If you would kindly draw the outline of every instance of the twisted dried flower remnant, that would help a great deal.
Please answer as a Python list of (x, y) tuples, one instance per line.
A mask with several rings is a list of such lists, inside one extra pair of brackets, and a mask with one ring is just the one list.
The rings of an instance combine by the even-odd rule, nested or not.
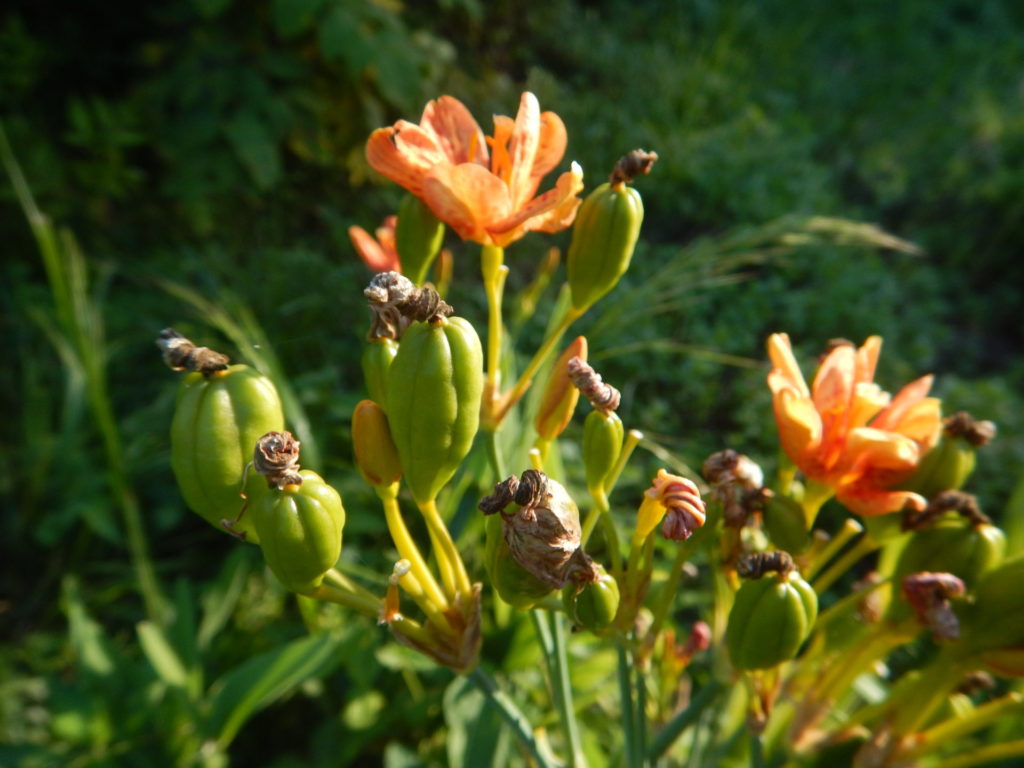
[[(578, 508), (561, 485), (541, 472), (533, 469), (524, 472), (519, 479), (513, 476), (495, 486), (494, 492), (480, 502), (479, 507), (485, 514), (501, 513), (503, 534), (513, 560), (530, 573), (555, 588), (562, 588), (570, 580), (577, 584), (590, 583), (599, 579), (599, 573), (581, 546), (581, 529)], [(504, 510), (512, 503), (519, 507), (510, 514)]]
[(595, 369), (579, 357), (573, 357), (568, 361), (567, 368), (568, 375), (573, 384), (590, 402), (594, 409), (607, 413), (615, 412), (620, 403), (621, 395), (616, 388), (604, 382)]
[(952, 608), (951, 600), (963, 597), (966, 593), (964, 582), (955, 575), (948, 573), (922, 572), (906, 576), (901, 586), (903, 595), (914, 611), (919, 623), (931, 629), (936, 640), (957, 640), (960, 636), (960, 626), (958, 618)]
[(653, 165), (658, 159), (657, 152), (648, 152), (642, 149), (635, 149), (625, 155), (617, 161), (609, 177), (609, 183), (613, 185), (624, 183), (631, 183), (636, 176), (649, 174)]
[(764, 486), (763, 470), (750, 458), (731, 449), (726, 449), (712, 454), (706, 459), (702, 467), (702, 474), (711, 486), (711, 497), (722, 504), (724, 522), (729, 527), (740, 528), (746, 525), (751, 514), (762, 510), (774, 494), (770, 489)]
[(172, 328), (166, 328), (160, 332), (156, 344), (161, 349), (165, 363), (173, 370), (179, 371), (184, 370), (200, 373), (207, 376), (225, 370), (229, 367), (230, 357), (206, 347), (197, 347), (187, 338)]
[(281, 489), (289, 485), (302, 485), (303, 479), (299, 471), (299, 456), (300, 442), (289, 432), (270, 432), (262, 436), (257, 443), (254, 452), (252, 466), (257, 473), (266, 477), (269, 487)]
[(737, 573), (742, 577), (748, 579), (760, 579), (764, 574), (774, 572), (785, 578), (797, 568), (791, 555), (784, 551), (775, 551), (750, 553), (739, 558), (736, 565)]
[(962, 491), (948, 490), (939, 493), (929, 501), (928, 505), (922, 512), (908, 507), (904, 512), (900, 527), (905, 531), (920, 530), (928, 527), (950, 512), (956, 512), (968, 521), (973, 526), (993, 524), (991, 519), (982, 512), (975, 496)]
[(373, 316), (370, 330), (367, 335), (368, 339), (400, 339), (406, 328), (414, 321), (426, 322), (438, 317), (447, 317), (453, 314), (453, 308), (442, 299), (435, 289), (429, 286), (417, 288), (413, 282), (396, 271), (376, 274), (363, 293), (369, 301)]

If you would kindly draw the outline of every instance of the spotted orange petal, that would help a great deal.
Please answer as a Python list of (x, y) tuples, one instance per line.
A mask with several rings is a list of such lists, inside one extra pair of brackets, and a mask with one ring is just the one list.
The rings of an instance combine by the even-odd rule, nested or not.
[(451, 163), (475, 162), (489, 167), (488, 151), (482, 130), (467, 108), (459, 100), (446, 95), (428, 103), (424, 110), (420, 123), (422, 129), (432, 134), (436, 143)]

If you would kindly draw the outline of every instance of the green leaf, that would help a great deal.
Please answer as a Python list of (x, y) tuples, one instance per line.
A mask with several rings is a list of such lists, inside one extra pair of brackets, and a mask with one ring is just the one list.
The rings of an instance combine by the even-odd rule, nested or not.
[(88, 615), (79, 588), (77, 580), (71, 576), (66, 576), (63, 583), (63, 601), (64, 611), (68, 618), (71, 643), (82, 669), (88, 673), (97, 677), (108, 677), (115, 671), (116, 663), (115, 652), (102, 627)]
[(224, 129), (230, 144), (240, 162), (247, 171), (258, 189), (265, 192), (275, 185), (281, 176), (281, 163), (279, 150), (276, 142), (267, 130), (265, 123), (251, 112), (242, 112), (229, 122)]
[(188, 680), (188, 672), (180, 657), (174, 649), (166, 636), (159, 626), (148, 620), (137, 623), (136, 628), (141, 647), (147, 658), (161, 680), (170, 686), (182, 688), (186, 687)]
[(456, 677), (446, 690), (443, 699), (444, 718), (448, 727), (447, 748), (449, 768), (499, 768), (508, 764), (510, 732), (505, 728), (499, 712), (487, 704), (487, 699), (467, 677)]
[(315, 18), (316, 14), (324, 4), (324, 0), (274, 0), (272, 10), (274, 26), (277, 32), (286, 39), (294, 37), (307, 29)]
[(253, 714), (286, 694), (304, 681), (325, 674), (339, 662), (336, 652), (342, 641), (341, 635), (323, 633), (299, 639), (267, 653), (251, 658), (232, 670), (211, 686), (210, 715), (206, 725), (207, 732), (223, 749), (230, 743), (244, 724)]
[(199, 649), (205, 650), (213, 639), (227, 624), (236, 606), (251, 568), (251, 561), (247, 547), (236, 547), (226, 560), (215, 582), (208, 586), (200, 598), (203, 612), (197, 635), (197, 645)]
[(231, 4), (233, 0), (192, 0), (192, 5), (198, 12), (202, 16), (207, 19), (211, 19), (223, 13)]
[(364, 26), (361, 19), (342, 3), (335, 3), (325, 16), (319, 28), (319, 43), (322, 55), (329, 61), (343, 61), (352, 78), (358, 78), (372, 60), (381, 55), (372, 32)]

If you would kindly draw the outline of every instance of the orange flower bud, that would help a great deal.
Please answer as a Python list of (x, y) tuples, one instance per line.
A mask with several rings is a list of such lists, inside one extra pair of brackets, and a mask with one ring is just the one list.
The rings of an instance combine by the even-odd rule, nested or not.
[(554, 364), (535, 421), (535, 428), (540, 437), (548, 441), (553, 440), (565, 429), (571, 419), (579, 398), (579, 391), (573, 384), (568, 374), (568, 363), (574, 356), (586, 361), (588, 350), (587, 339), (583, 336), (579, 336), (569, 344)]

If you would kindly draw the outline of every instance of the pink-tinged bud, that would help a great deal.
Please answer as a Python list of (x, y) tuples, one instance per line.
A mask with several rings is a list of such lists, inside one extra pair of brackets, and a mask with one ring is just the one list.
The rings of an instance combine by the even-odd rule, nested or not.
[(652, 482), (652, 487), (647, 490), (639, 511), (634, 538), (638, 542), (646, 538), (661, 521), (663, 535), (674, 540), (684, 540), (690, 537), (694, 531), (703, 526), (706, 518), (706, 506), (696, 485), (688, 479), (667, 473), (664, 469), (660, 469)]
[(711, 628), (706, 622), (698, 621), (693, 624), (690, 635), (684, 647), (684, 652), (689, 658), (697, 653), (707, 650), (710, 644), (711, 636)]

